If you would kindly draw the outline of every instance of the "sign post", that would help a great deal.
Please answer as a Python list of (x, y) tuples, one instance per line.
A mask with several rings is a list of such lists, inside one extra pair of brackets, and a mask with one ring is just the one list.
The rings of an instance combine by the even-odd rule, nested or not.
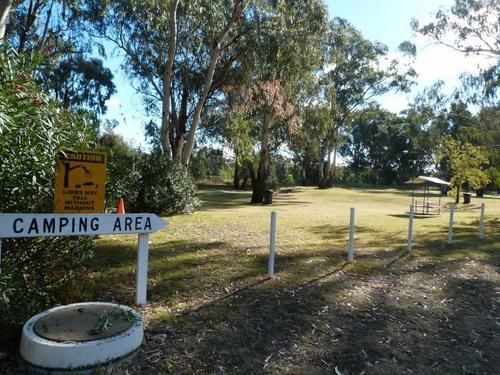
[(452, 244), (453, 232), (454, 214), (455, 205), (453, 203), (450, 207), (449, 225), (448, 230), (448, 244)]
[(136, 305), (145, 305), (147, 298), (147, 283), (148, 261), (149, 239), (149, 233), (142, 233), (138, 235), (137, 267), (136, 280)]
[(410, 207), (409, 219), (408, 236), (407, 250), (410, 251), (411, 251), (413, 242), (413, 229), (414, 211), (414, 207), (412, 204)]
[[(139, 234), (138, 242), (136, 288), (136, 305), (146, 304), (147, 298), (147, 277), (149, 242), (149, 234), (165, 227), (168, 223), (155, 215), (147, 213), (137, 214), (38, 214), (30, 213), (26, 214), (0, 213), (0, 247), (2, 238), (40, 237), (53, 236), (71, 236), (113, 234)], [(0, 248), (0, 266), (1, 264), (1, 246)]]
[(350, 218), (349, 235), (349, 239), (348, 258), (348, 262), (353, 262), (354, 246), (354, 242), (355, 222), (355, 208), (350, 208)]

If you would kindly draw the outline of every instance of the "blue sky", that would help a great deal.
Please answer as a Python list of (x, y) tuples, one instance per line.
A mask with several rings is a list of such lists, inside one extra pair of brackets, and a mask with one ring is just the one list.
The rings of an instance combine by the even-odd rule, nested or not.
[(441, 7), (447, 7), (454, 2), (451, 0), (325, 0), (329, 10), (330, 17), (342, 17), (348, 20), (369, 39), (379, 41), (387, 45), (391, 50), (395, 50), (402, 41), (411, 39), (413, 33), (410, 27), (410, 22), (412, 18), (422, 20), (427, 18), (434, 13)]
[[(448, 8), (454, 0), (325, 0), (329, 10), (330, 17), (340, 17), (345, 18), (364, 34), (366, 38), (386, 44), (392, 53), (397, 57), (397, 48), (400, 43), (408, 39), (417, 45), (417, 56), (414, 67), (419, 75), (417, 87), (409, 94), (388, 94), (379, 99), (380, 104), (391, 111), (398, 112), (404, 109), (416, 93), (440, 79), (446, 83), (445, 89), (450, 93), (457, 84), (460, 73), (465, 72), (473, 73), (478, 71), (478, 67), (487, 64), (484, 60), (475, 56), (467, 57), (446, 47), (436, 45), (420, 36), (415, 36), (410, 27), (411, 18), (415, 18), (422, 22), (428, 20), (439, 8)], [(116, 131), (137, 146), (145, 146), (143, 135), (143, 122), (146, 117), (142, 108), (141, 97), (135, 91), (119, 67), (120, 57), (109, 58), (105, 63), (114, 73), (118, 92), (108, 101), (108, 112), (105, 118), (115, 118), (120, 124)]]

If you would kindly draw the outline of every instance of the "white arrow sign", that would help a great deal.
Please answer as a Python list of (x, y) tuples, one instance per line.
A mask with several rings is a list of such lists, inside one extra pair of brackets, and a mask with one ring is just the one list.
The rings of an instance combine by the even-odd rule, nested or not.
[(147, 213), (139, 214), (10, 214), (0, 214), (0, 238), (32, 237), (49, 236), (66, 236), (85, 235), (151, 233), (163, 228), (168, 224), (156, 215)]
[(137, 273), (136, 278), (136, 304), (141, 305), (145, 304), (147, 300), (147, 282), (149, 239), (149, 233), (156, 231), (165, 227), (168, 223), (155, 215), (147, 213), (138, 214), (23, 214), (0, 213), (0, 261), (1, 259), (1, 238), (55, 236), (97, 235), (102, 234), (129, 234), (138, 233)]

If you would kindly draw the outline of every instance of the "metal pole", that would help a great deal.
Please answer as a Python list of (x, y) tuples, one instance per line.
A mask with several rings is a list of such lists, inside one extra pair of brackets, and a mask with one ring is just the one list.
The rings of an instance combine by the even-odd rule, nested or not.
[(408, 243), (407, 247), (408, 251), (410, 251), (412, 247), (413, 237), (413, 227), (414, 209), (414, 205), (410, 206), (409, 224), (408, 233)]
[(450, 207), (450, 216), (449, 220), (448, 237), (448, 244), (450, 244), (452, 243), (453, 231), (454, 210), (455, 206), (453, 203)]
[(1, 264), (2, 248), (2, 240), (0, 237), (0, 275), (1, 273)]
[(148, 233), (147, 233), (142, 233), (138, 235), (137, 269), (136, 280), (136, 305), (142, 305), (146, 304), (147, 300), (147, 284), (148, 262), (149, 235)]
[(349, 240), (348, 259), (348, 263), (353, 261), (354, 243), (355, 223), (355, 208), (350, 208), (350, 219)]
[(479, 239), (483, 240), (484, 238), (484, 218), (485, 204), (483, 203), (481, 204), (480, 215), (480, 224)]
[(273, 278), (274, 274), (275, 252), (276, 232), (276, 212), (272, 211), (274, 212), (271, 212), (271, 217), (270, 238), (270, 250), (268, 264), (268, 276)]

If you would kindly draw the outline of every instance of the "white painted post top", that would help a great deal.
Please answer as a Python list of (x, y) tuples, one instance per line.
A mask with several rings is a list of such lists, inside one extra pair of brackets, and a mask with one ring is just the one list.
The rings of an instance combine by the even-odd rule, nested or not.
[(130, 214), (63, 214), (7, 213), (0, 213), (0, 238), (34, 237), (47, 236), (68, 236), (85, 235), (118, 234), (151, 233), (159, 230), (167, 226), (167, 222), (156, 215), (148, 213)]

